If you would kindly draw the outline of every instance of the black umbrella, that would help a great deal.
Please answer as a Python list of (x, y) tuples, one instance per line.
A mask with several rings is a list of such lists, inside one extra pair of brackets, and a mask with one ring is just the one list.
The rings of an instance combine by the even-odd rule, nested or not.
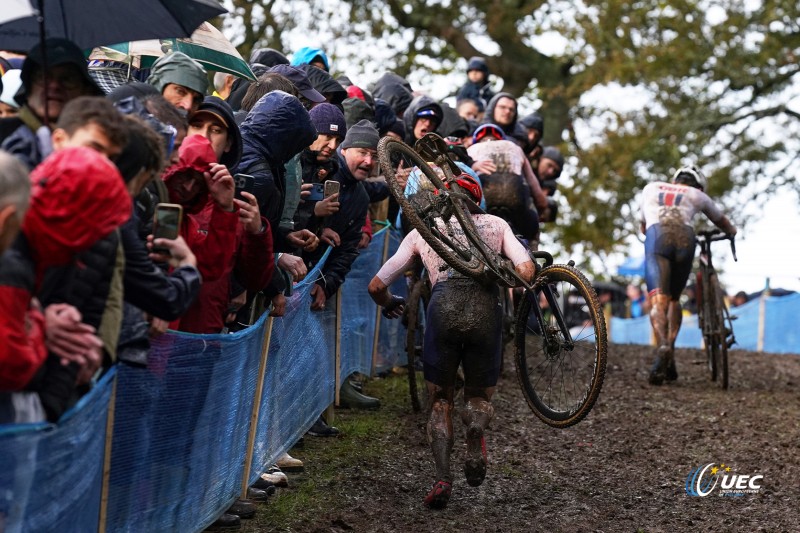
[(69, 39), (83, 49), (90, 49), (96, 46), (148, 39), (189, 37), (198, 26), (205, 21), (228, 12), (215, 0), (10, 0), (9, 12), (23, 13), (27, 2), (32, 8), (28, 11), (43, 13), (42, 19), (35, 14), (9, 20), (12, 15), (5, 16), (0, 11), (0, 50), (27, 51), (46, 37), (59, 37)]

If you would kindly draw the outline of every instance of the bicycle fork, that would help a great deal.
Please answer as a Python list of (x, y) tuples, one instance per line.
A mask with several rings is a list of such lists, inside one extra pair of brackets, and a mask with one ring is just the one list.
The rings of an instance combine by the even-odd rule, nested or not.
[(526, 297), (530, 299), (537, 322), (540, 326), (547, 350), (549, 355), (554, 355), (562, 348), (572, 352), (574, 347), (574, 343), (560, 307), (556, 301), (556, 297), (551, 288), (548, 284), (544, 284), (539, 290), (543, 293), (557, 324), (559, 330), (563, 338), (563, 343), (554, 337), (553, 333), (547, 325), (539, 303), (539, 292), (535, 290), (526, 291)]

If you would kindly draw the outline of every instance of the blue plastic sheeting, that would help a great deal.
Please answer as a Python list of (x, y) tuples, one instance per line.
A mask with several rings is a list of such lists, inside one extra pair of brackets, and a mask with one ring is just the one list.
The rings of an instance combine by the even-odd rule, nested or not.
[[(759, 350), (771, 353), (783, 353), (800, 354), (800, 293), (779, 297), (767, 297), (764, 301), (763, 346), (759, 348), (759, 329), (762, 300), (754, 300), (730, 309), (731, 315), (736, 317), (733, 324), (736, 341), (732, 349)], [(611, 317), (611, 342), (627, 344), (651, 344), (651, 339), (649, 318), (625, 319)], [(699, 348), (703, 346), (702, 334), (698, 326), (696, 314), (683, 319), (682, 327), (675, 345), (684, 348)]]
[(637, 257), (628, 257), (623, 264), (618, 267), (617, 274), (623, 276), (637, 276), (644, 277), (645, 273), (645, 256), (639, 256)]
[(795, 294), (779, 297), (767, 297), (764, 327), (764, 351), (779, 353), (800, 353), (800, 294)]
[(651, 344), (651, 330), (649, 317), (648, 316), (629, 319), (624, 319), (616, 317), (611, 318), (610, 330), (611, 336), (610, 341), (615, 343), (634, 344)]
[(368, 294), (368, 284), (383, 263), (383, 246), (390, 233), (387, 227), (374, 234), (370, 247), (362, 250), (354, 262), (342, 288), (342, 306), (348, 311), (342, 314), (341, 359), (340, 381), (343, 382), (353, 371), (369, 375), (372, 365), (372, 358), (376, 320), (377, 306)]
[(115, 372), (113, 368), (75, 407), (64, 415), (59, 425), (48, 424), (0, 425), (0, 513), (5, 515), (5, 533), (59, 531), (96, 531), (98, 526), (104, 451), (106, 436), (106, 416)]
[(699, 348), (703, 346), (703, 338), (702, 333), (699, 327), (698, 319), (697, 315), (692, 315), (688, 316), (684, 316), (682, 322), (675, 344), (679, 348)]
[(760, 305), (760, 300), (756, 299), (747, 302), (741, 306), (730, 309), (731, 315), (737, 317), (732, 324), (735, 332), (736, 343), (732, 348), (755, 351), (758, 350), (759, 317)]
[(334, 349), (335, 335), (335, 305), (327, 305), (324, 311), (310, 311), (310, 291), (322, 263), (310, 272), (302, 283), (296, 285), (292, 296), (288, 298), (285, 317), (274, 319), (259, 414), (252, 465), (248, 480), (251, 484), (276, 460), (278, 456), (295, 443), (334, 399), (335, 365)]

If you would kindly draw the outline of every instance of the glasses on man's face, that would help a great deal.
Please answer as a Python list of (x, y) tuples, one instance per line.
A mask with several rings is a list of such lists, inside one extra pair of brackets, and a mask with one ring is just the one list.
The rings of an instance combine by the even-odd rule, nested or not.
[(374, 160), (377, 156), (377, 152), (364, 149), (359, 149), (355, 152), (359, 157), (365, 159), (368, 157)]

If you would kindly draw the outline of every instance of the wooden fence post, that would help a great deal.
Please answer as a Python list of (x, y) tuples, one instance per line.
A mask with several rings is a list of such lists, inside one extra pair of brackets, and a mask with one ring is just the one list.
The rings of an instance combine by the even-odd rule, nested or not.
[(251, 417), (246, 452), (240, 499), (247, 499), (247, 493), (249, 486), (249, 474), (252, 467), (256, 434), (264, 385), (266, 368), (271, 340), (274, 317), (268, 316), (266, 323), (265, 330), (261, 353), (253, 408), (251, 412)]
[(117, 381), (117, 375), (114, 375), (112, 386), (111, 395), (109, 400), (107, 417), (102, 477), (101, 498), (98, 525), (98, 533), (105, 533), (107, 522), (108, 500), (111, 459), (114, 421), (115, 417), (115, 408)]

